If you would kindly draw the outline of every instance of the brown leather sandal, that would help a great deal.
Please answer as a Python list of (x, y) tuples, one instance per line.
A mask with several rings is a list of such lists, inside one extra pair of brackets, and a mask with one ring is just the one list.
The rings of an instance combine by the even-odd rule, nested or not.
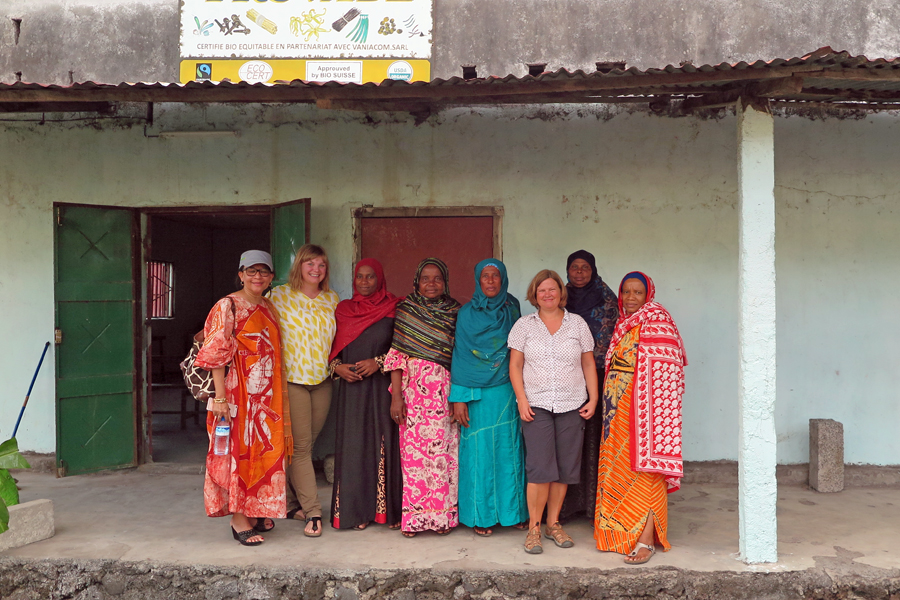
[(539, 554), (543, 552), (541, 541), (540, 523), (531, 528), (528, 532), (524, 546), (527, 553), (532, 554)]
[(569, 548), (574, 546), (574, 541), (563, 529), (559, 522), (557, 522), (551, 525), (547, 525), (545, 533), (545, 537), (553, 540), (558, 547), (565, 548)]

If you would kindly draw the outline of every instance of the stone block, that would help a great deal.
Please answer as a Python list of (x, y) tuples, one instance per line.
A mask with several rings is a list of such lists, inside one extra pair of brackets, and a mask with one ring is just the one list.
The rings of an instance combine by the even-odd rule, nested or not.
[(47, 499), (41, 499), (15, 505), (9, 508), (10, 521), (8, 530), (0, 535), (0, 551), (18, 547), (52, 537), (55, 533), (54, 513), (52, 500)]
[(844, 489), (844, 451), (843, 428), (842, 423), (829, 419), (810, 419), (809, 423), (810, 431), (810, 441), (809, 484), (815, 490), (821, 492), (838, 492)]

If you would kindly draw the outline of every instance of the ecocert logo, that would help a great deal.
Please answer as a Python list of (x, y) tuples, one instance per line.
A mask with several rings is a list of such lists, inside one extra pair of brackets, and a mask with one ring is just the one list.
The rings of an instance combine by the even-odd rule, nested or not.
[(272, 78), (273, 72), (273, 68), (265, 61), (254, 60), (244, 63), (239, 69), (238, 75), (242, 81), (253, 83), (262, 82), (267, 82)]

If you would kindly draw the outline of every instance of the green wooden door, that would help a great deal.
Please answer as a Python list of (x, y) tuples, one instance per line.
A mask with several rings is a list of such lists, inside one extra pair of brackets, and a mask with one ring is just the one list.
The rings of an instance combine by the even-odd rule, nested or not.
[[(286, 283), (292, 262), (297, 250), (310, 238), (310, 199), (304, 199), (273, 206), (271, 213), (271, 248), (276, 274), (273, 286)], [(335, 442), (335, 411), (330, 411), (313, 450), (313, 458), (320, 459), (334, 452)]]
[(135, 243), (135, 215), (133, 210), (107, 207), (90, 207), (56, 204), (55, 271), (56, 326), (61, 337), (56, 348), (57, 473), (69, 475), (136, 465), (135, 420), (135, 341), (134, 337), (135, 291), (134, 255)]
[(310, 199), (303, 199), (272, 206), (271, 213), (271, 249), (276, 275), (272, 285), (276, 286), (287, 282), (289, 272), (293, 258), (299, 248), (306, 243), (309, 237), (309, 221)]

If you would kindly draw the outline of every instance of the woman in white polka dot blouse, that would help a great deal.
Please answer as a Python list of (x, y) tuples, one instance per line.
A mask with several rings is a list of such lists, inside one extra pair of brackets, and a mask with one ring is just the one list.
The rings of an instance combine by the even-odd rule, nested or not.
[(540, 524), (545, 505), (547, 509), (547, 524), (544, 535), (559, 547), (568, 548), (575, 544), (559, 523), (559, 515), (569, 484), (580, 483), (581, 455), (585, 421), (593, 416), (599, 397), (597, 373), (593, 355), (594, 339), (588, 326), (582, 317), (564, 310), (568, 294), (557, 272), (542, 269), (528, 286), (527, 299), (538, 311), (520, 318), (513, 327), (508, 337), (510, 350), (510, 378), (517, 400), (526, 448), (527, 500), (529, 516), (529, 528), (525, 544), (526, 552), (534, 554), (542, 552)]

